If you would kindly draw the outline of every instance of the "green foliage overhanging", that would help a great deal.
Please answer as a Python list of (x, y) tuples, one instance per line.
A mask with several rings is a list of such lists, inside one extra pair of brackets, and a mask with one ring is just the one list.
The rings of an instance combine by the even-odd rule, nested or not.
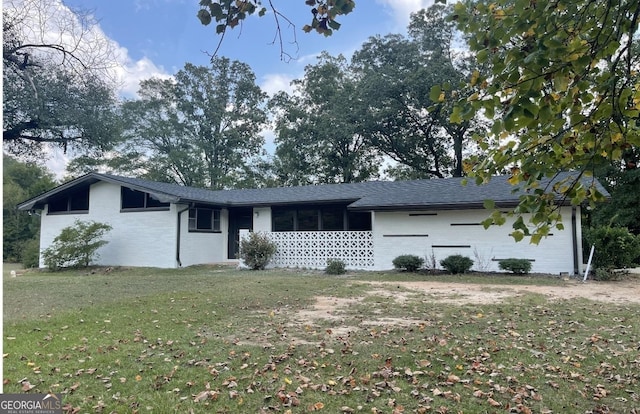
[[(551, 188), (542, 188), (539, 180), (553, 176), (559, 171), (574, 170), (577, 177), (588, 177), (597, 166), (623, 160), (627, 154), (640, 146), (640, 80), (638, 76), (639, 60), (632, 43), (637, 41), (640, 7), (639, 0), (626, 0), (604, 3), (587, 0), (500, 0), (495, 2), (463, 1), (456, 3), (451, 18), (466, 36), (470, 49), (491, 71), (486, 74), (474, 71), (468, 82), (476, 91), (459, 102), (451, 117), (452, 121), (462, 122), (480, 112), (492, 121), (491, 132), (485, 136), (475, 136), (484, 154), (473, 159), (466, 165), (466, 171), (479, 182), (488, 181), (492, 175), (511, 172), (511, 184), (518, 185), (528, 192), (514, 212), (519, 215), (530, 213), (534, 236), (545, 236), (552, 227), (561, 225), (562, 219), (553, 194), (559, 194), (574, 205), (587, 202), (593, 205), (604, 197), (595, 187), (577, 179), (558, 183)], [(432, 95), (446, 100), (455, 99), (440, 88), (433, 88)], [(530, 231), (522, 226), (512, 233), (519, 240)], [(540, 237), (531, 237), (532, 242), (540, 241)]]

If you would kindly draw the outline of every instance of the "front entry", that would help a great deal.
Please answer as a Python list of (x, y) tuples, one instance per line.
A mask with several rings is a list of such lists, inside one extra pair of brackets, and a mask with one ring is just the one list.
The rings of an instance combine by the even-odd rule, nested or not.
[(229, 222), (228, 245), (228, 259), (237, 259), (239, 252), (239, 234), (241, 229), (253, 230), (253, 208), (229, 208)]

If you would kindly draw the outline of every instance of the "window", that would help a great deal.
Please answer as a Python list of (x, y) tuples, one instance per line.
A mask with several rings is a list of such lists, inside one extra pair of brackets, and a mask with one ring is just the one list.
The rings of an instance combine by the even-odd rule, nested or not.
[(359, 213), (347, 212), (346, 206), (334, 205), (329, 206), (315, 207), (274, 207), (272, 210), (272, 231), (341, 231), (345, 230), (358, 231), (360, 230), (365, 231), (371, 230), (371, 213)]
[(216, 210), (207, 208), (191, 208), (189, 211), (189, 223), (188, 227), (190, 232), (220, 232), (220, 210)]
[(147, 210), (151, 209), (160, 210), (165, 210), (169, 209), (169, 203), (163, 203), (151, 197), (150, 194), (124, 187), (121, 187), (121, 210)]
[(344, 230), (345, 212), (343, 208), (335, 207), (329, 207), (321, 209), (321, 216), (322, 226), (323, 230), (328, 231), (337, 231)]
[(272, 209), (272, 218), (273, 222), (272, 225), (273, 231), (294, 231), (295, 226), (295, 215), (296, 211), (294, 210)]
[(78, 213), (87, 213), (89, 209), (89, 187), (81, 189), (62, 195), (53, 199), (48, 202), (48, 213), (51, 214)]
[(371, 218), (371, 213), (365, 212), (367, 213), (355, 212), (348, 212), (348, 229), (351, 231), (368, 231), (372, 229)]
[(297, 220), (298, 224), (297, 231), (316, 231), (320, 229), (319, 216), (319, 211), (316, 209), (299, 209), (297, 212)]

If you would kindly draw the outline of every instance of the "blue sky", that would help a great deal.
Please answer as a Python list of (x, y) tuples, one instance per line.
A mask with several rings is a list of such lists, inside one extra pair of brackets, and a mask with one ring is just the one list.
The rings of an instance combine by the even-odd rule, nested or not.
[[(294, 30), (281, 20), (285, 50), (296, 58), (287, 62), (281, 59), (279, 44), (271, 44), (274, 39), (275, 25), (272, 13), (262, 17), (252, 16), (242, 26), (228, 32), (217, 55), (248, 63), (256, 74), (258, 84), (269, 93), (286, 87), (291, 80), (302, 76), (305, 65), (315, 63), (315, 58), (323, 49), (334, 55), (342, 53), (349, 57), (371, 35), (404, 32), (411, 12), (430, 5), (433, 0), (357, 0), (355, 12), (339, 19), (343, 26), (329, 38), (315, 33), (305, 33), (300, 29), (311, 20), (310, 8), (301, 0), (274, 0), (274, 5), (296, 25)], [(64, 0), (64, 4), (72, 10), (82, 10), (90, 12), (98, 23), (99, 30), (119, 51), (119, 63), (122, 67), (123, 96), (132, 97), (140, 80), (148, 77), (172, 75), (183, 67), (186, 62), (206, 66), (220, 38), (215, 33), (215, 24), (202, 26), (196, 16), (199, 0)], [(297, 45), (290, 44), (294, 39), (294, 33)]]

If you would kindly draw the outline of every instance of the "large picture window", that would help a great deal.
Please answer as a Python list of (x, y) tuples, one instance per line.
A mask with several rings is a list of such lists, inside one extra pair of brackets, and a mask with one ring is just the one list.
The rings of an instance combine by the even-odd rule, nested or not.
[(89, 210), (89, 187), (88, 187), (56, 197), (49, 201), (48, 206), (48, 214), (62, 214), (69, 213), (67, 214), (87, 213)]
[(333, 206), (310, 207), (306, 206), (292, 207), (274, 207), (272, 210), (272, 231), (348, 231), (346, 230), (356, 231), (360, 230), (365, 231), (371, 230), (371, 213), (347, 212), (346, 206)]
[(188, 227), (190, 232), (220, 232), (220, 210), (218, 210), (207, 208), (191, 208), (189, 211), (189, 225)]
[(150, 196), (150, 194), (124, 187), (121, 187), (121, 209), (124, 210), (165, 210), (169, 209), (170, 204), (159, 201)]

